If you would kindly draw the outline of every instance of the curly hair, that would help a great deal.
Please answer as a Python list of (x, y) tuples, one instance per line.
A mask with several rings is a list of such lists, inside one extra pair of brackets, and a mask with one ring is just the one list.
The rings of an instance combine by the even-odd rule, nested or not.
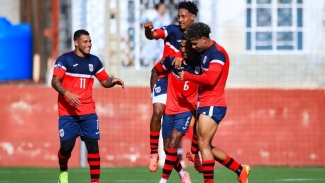
[(187, 11), (195, 15), (196, 16), (197, 16), (198, 10), (197, 5), (194, 3), (190, 1), (183, 1), (179, 3), (178, 6), (178, 10), (180, 9), (184, 9), (189, 10)]
[(211, 32), (211, 28), (207, 24), (200, 22), (195, 22), (197, 23), (192, 23), (188, 28), (185, 34), (185, 38), (188, 40), (194, 40), (199, 39), (203, 37), (210, 38), (209, 35)]

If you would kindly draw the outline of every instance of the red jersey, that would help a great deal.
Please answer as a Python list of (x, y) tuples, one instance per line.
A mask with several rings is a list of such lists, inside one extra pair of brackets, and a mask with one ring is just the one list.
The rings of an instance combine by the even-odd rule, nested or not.
[(193, 81), (201, 85), (200, 92), (200, 99), (199, 107), (212, 106), (227, 106), (225, 95), (225, 87), (228, 75), (230, 62), (229, 57), (225, 49), (213, 41), (213, 44), (209, 48), (202, 52), (201, 57), (201, 67), (203, 71), (203, 74), (199, 76), (191, 74), (187, 72), (184, 73), (184, 80)]
[(167, 100), (165, 110), (165, 114), (172, 115), (190, 111), (195, 111), (197, 106), (198, 100), (198, 94), (199, 84), (191, 81), (182, 81), (178, 75), (178, 72), (185, 71), (196, 75), (201, 74), (201, 70), (198, 62), (190, 62), (186, 65), (182, 65), (181, 69), (177, 69), (171, 64), (174, 59), (168, 56), (160, 62), (156, 64), (156, 69), (157, 67), (158, 72), (163, 72), (167, 70), (171, 70), (168, 75)]
[(95, 113), (95, 103), (92, 97), (92, 89), (95, 76), (99, 81), (103, 81), (110, 77), (108, 75), (105, 71), (101, 61), (100, 62), (99, 58), (91, 54), (84, 58), (78, 56), (74, 51), (67, 53), (60, 56), (56, 61), (54, 69), (53, 75), (62, 78), (62, 86), (67, 90), (78, 95), (81, 103), (78, 107), (73, 106), (63, 95), (59, 93), (58, 98), (58, 108), (59, 116), (70, 115), (68, 116), (83, 115), (88, 114)]
[[(164, 49), (162, 58), (163, 60), (166, 56), (175, 57), (182, 57), (182, 55), (180, 51), (180, 45), (181, 39), (184, 34), (184, 33), (178, 25), (170, 24), (172, 25), (165, 26), (159, 29), (154, 30), (157, 32), (158, 38), (156, 39), (164, 39)], [(164, 77), (169, 73), (167, 72), (161, 72), (163, 73), (159, 73), (158, 78)]]

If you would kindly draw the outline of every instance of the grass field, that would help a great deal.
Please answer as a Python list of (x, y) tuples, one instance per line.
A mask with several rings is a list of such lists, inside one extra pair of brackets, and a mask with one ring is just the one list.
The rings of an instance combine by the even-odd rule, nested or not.
[[(286, 182), (295, 183), (293, 182), (302, 183), (325, 183), (325, 168), (295, 168), (273, 167), (253, 167), (250, 176), (249, 183), (277, 183)], [(15, 168), (9, 167), (0, 167), (0, 183), (57, 183), (58, 173), (59, 173), (57, 168), (41, 168), (19, 167)], [(135, 168), (102, 168), (101, 172), (101, 183), (158, 183), (160, 179), (162, 169), (158, 169), (157, 173), (149, 173), (146, 167), (137, 167)], [(71, 168), (69, 171), (69, 183), (89, 183), (89, 168)], [(225, 168), (215, 168), (215, 183), (237, 183), (236, 174)], [(190, 173), (192, 182), (195, 183), (203, 183), (203, 179), (202, 174), (198, 174), (193, 168), (185, 168)], [(173, 171), (168, 183), (179, 183), (180, 180), (177, 174)]]

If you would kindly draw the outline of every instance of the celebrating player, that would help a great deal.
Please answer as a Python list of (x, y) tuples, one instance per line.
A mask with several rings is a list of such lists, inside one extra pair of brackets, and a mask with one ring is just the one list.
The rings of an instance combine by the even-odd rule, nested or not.
[(200, 64), (196, 52), (191, 49), (189, 44), (186, 45), (186, 39), (181, 39), (181, 51), (186, 62), (186, 66), (184, 63), (180, 70), (172, 65), (174, 58), (168, 56), (155, 66), (158, 72), (164, 72), (168, 70), (172, 71), (168, 75), (167, 99), (162, 126), (162, 134), (164, 141), (164, 149), (166, 153), (166, 158), (160, 183), (166, 183), (173, 168), (177, 170), (182, 180), (182, 183), (191, 183), (190, 177), (188, 173), (183, 171), (179, 158), (177, 155), (177, 149), (182, 138), (186, 134), (198, 102), (198, 93), (199, 85), (191, 81), (181, 81), (177, 73), (183, 70), (196, 75), (201, 74)]
[(71, 52), (63, 54), (56, 60), (52, 82), (52, 86), (58, 93), (58, 111), (59, 117), (58, 122), (60, 141), (60, 149), (58, 153), (59, 164), (60, 168), (59, 183), (68, 183), (68, 161), (71, 156), (71, 153), (75, 145), (76, 139), (79, 135), (85, 143), (88, 153), (87, 157), (90, 168), (90, 173), (91, 183), (99, 183), (100, 175), (100, 158), (98, 142), (100, 138), (99, 131), (98, 117), (95, 111), (95, 103), (92, 97), (92, 89), (95, 77), (99, 80), (102, 86), (106, 88), (110, 88), (116, 85), (121, 85), (124, 89), (124, 82), (117, 78), (112, 78), (106, 73), (102, 64), (98, 57), (90, 54), (92, 43), (88, 32), (84, 30), (77, 30), (74, 34), (74, 40), (75, 50)]
[(215, 160), (222, 164), (233, 171), (238, 175), (238, 179), (240, 183), (247, 183), (250, 170), (249, 166), (240, 164), (232, 158), (227, 155), (224, 151), (211, 145), (214, 136), (217, 130), (219, 124), (224, 117), (226, 113), (227, 106), (225, 96), (225, 87), (227, 79), (230, 62), (228, 55), (224, 48), (219, 45), (214, 41), (210, 39), (209, 35), (211, 31), (209, 26), (203, 23), (193, 23), (188, 29), (185, 36), (187, 40), (190, 40), (193, 48), (197, 51), (201, 53), (201, 67), (203, 71), (203, 75), (195, 75), (185, 71), (180, 72), (179, 74), (182, 80), (195, 82), (201, 85), (200, 92), (200, 102), (197, 111), (199, 115), (197, 126), (198, 145), (202, 156), (202, 165), (204, 180), (205, 183), (213, 183), (214, 171)]
[[(156, 39), (164, 39), (164, 49), (163, 58), (167, 57), (165, 56), (175, 57), (174, 63), (175, 62), (180, 64), (183, 59), (179, 50), (180, 46), (181, 38), (187, 29), (189, 25), (193, 23), (198, 11), (196, 4), (192, 2), (188, 1), (183, 1), (178, 4), (178, 19), (179, 25), (170, 25), (163, 27), (159, 29), (154, 29), (152, 22), (147, 22), (143, 24), (145, 31), (146, 38), (151, 40)], [(148, 168), (152, 172), (157, 171), (158, 167), (158, 145), (159, 137), (161, 126), (161, 119), (165, 109), (167, 88), (167, 72), (159, 73), (158, 77), (155, 73), (153, 69), (150, 81), (152, 96), (153, 111), (150, 123), (150, 149), (151, 149)]]

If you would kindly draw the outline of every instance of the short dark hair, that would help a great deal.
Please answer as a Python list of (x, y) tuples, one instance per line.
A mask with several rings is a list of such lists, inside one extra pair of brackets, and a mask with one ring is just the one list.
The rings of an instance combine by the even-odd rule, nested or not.
[(179, 3), (178, 6), (178, 10), (183, 9), (189, 10), (187, 11), (195, 15), (196, 16), (197, 16), (198, 10), (197, 5), (194, 3), (190, 1), (183, 1)]
[(76, 40), (80, 38), (82, 34), (83, 35), (89, 35), (89, 32), (85, 30), (81, 29), (74, 32), (74, 40)]
[(211, 29), (210, 29), (209, 25), (206, 24), (201, 22), (195, 22), (197, 23), (192, 23), (188, 28), (185, 34), (186, 39), (189, 40), (194, 40), (199, 39), (203, 37), (210, 38), (209, 35), (211, 33)]

